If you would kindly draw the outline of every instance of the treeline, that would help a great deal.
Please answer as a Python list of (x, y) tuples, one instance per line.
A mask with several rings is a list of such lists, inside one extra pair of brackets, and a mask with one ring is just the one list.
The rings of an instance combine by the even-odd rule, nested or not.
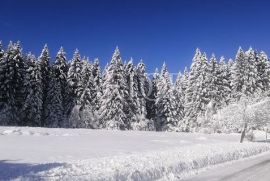
[(111, 60), (103, 70), (101, 70), (98, 59), (91, 61), (86, 58), (82, 58), (78, 50), (74, 52), (72, 60), (68, 61), (62, 47), (54, 58), (50, 56), (47, 45), (45, 45), (39, 57), (36, 58), (33, 54), (23, 54), (20, 43), (10, 43), (5, 50), (0, 42), (0, 125), (9, 125), (51, 127), (107, 129), (136, 130), (179, 131), (188, 131), (192, 128), (200, 126), (197, 118), (205, 113), (206, 108), (210, 101), (214, 102), (218, 110), (233, 102), (239, 101), (242, 96), (248, 96), (269, 95), (270, 77), (270, 70), (269, 61), (266, 53), (257, 51), (250, 48), (247, 52), (239, 48), (234, 60), (226, 60), (222, 57), (218, 60), (213, 54), (208, 61), (206, 54), (197, 49), (194, 56), (190, 69), (178, 74), (176, 81), (172, 82), (172, 77), (164, 63), (160, 71), (156, 71), (151, 77), (146, 73), (145, 66), (142, 60), (135, 66), (131, 60), (123, 64), (118, 47), (114, 52)]

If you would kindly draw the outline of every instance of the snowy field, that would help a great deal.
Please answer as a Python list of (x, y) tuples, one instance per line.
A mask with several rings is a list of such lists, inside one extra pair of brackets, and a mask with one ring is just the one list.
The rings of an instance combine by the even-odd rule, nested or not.
[(58, 129), (18, 127), (0, 127), (0, 180), (159, 180), (178, 180), (186, 178), (195, 174), (202, 169), (210, 166), (251, 156), (270, 150), (270, 144), (256, 142), (239, 144), (240, 134), (218, 134), (180, 133), (158, 132), (116, 131), (100, 130), (78, 129)]

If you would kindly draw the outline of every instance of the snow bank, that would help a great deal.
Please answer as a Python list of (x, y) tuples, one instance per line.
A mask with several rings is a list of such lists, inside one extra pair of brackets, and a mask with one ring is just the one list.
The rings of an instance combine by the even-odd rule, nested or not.
[(156, 152), (147, 152), (139, 154), (133, 154), (121, 156), (107, 157), (95, 159), (83, 160), (64, 164), (58, 167), (45, 172), (41, 172), (37, 175), (29, 175), (25, 177), (21, 177), (20, 179), (33, 179), (42, 178), (50, 180), (127, 180), (154, 180), (158, 179), (167, 180), (177, 180), (182, 179), (197, 172), (201, 168), (247, 157), (261, 153), (270, 150), (270, 145), (263, 143), (246, 143), (242, 144), (232, 143), (222, 144), (199, 145), (177, 148)]

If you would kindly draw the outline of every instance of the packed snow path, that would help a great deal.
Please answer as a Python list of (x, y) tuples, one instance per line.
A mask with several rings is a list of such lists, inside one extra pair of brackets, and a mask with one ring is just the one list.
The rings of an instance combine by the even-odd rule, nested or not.
[(16, 127), (0, 127), (0, 180), (154, 180), (158, 179), (165, 180), (179, 180), (195, 174), (203, 168), (229, 161), (241, 159), (270, 150), (270, 145), (266, 143), (249, 143), (239, 144), (239, 134), (233, 134), (229, 135), (221, 134), (206, 135), (208, 134), (155, 132), (121, 131), (96, 130), (82, 129), (59, 129)]
[(203, 180), (212, 181), (262, 181), (269, 181), (270, 179), (270, 152), (268, 152), (263, 154), (249, 158), (238, 161), (236, 161), (221, 165), (214, 168), (209, 169), (204, 172), (200, 173), (196, 176), (192, 178), (188, 179), (185, 180), (188, 181), (199, 181)]

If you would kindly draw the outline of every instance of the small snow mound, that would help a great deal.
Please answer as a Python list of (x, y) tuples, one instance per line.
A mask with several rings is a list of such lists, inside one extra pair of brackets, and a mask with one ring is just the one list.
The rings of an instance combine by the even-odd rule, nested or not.
[(35, 133), (31, 131), (22, 131), (21, 134), (24, 135), (28, 136), (29, 135), (33, 135)]
[(189, 143), (189, 141), (183, 140), (178, 141), (181, 143)]
[(16, 135), (31, 136), (46, 136), (51, 135), (47, 132), (37, 132), (29, 130), (13, 129), (10, 129), (2, 131), (2, 133), (0, 133), (0, 135)]
[(14, 134), (17, 135), (21, 135), (22, 134), (20, 129), (8, 129), (10, 130), (5, 130), (1, 133), (4, 135), (10, 135)]
[(67, 133), (62, 135), (63, 136), (67, 137), (65, 136), (71, 136), (73, 135)]
[(46, 132), (42, 132), (44, 133), (39, 133), (39, 135), (44, 136), (49, 136), (50, 134)]
[(207, 140), (207, 138), (205, 137), (198, 137), (197, 140)]

